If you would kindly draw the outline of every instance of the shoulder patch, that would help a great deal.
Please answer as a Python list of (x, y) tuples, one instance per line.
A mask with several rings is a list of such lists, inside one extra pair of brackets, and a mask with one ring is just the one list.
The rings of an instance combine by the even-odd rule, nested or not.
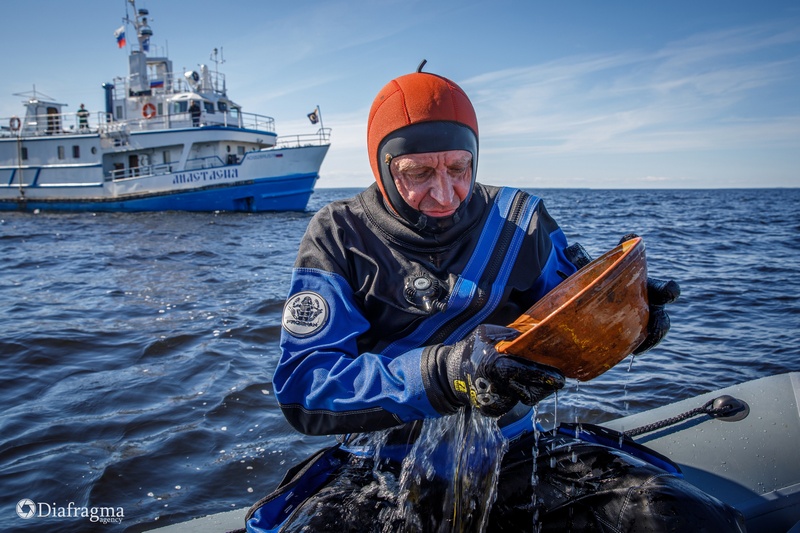
[(327, 323), (329, 314), (329, 306), (323, 297), (314, 292), (304, 291), (291, 296), (287, 301), (284, 308), (282, 323), (287, 332), (296, 337), (304, 337), (309, 336), (317, 332)]

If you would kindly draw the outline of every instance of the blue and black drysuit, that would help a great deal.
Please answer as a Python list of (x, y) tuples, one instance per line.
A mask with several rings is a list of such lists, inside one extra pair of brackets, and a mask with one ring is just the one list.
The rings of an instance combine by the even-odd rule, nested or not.
[[(353, 198), (333, 203), (315, 214), (301, 243), (283, 319), (282, 354), (273, 379), (276, 396), (289, 423), (306, 434), (343, 434), (375, 431), (396, 426), (413, 438), (416, 421), (450, 414), (459, 409), (437, 376), (433, 354), (439, 345), (456, 343), (481, 324), (509, 324), (576, 269), (566, 256), (567, 240), (539, 198), (516, 189), (476, 185), (470, 201), (447, 229), (434, 233), (416, 230), (391, 212), (375, 184)], [(506, 426), (503, 433), (510, 441), (497, 481), (497, 498), (490, 510), (488, 531), (525, 531), (533, 529), (537, 516), (539, 531), (719, 531), (739, 531), (737, 512), (686, 483), (668, 460), (623, 438), (584, 426), (583, 439), (562, 431), (537, 436), (527, 416)], [(373, 466), (339, 447), (331, 447), (291, 470), (278, 489), (251, 509), (247, 519), (248, 531), (383, 531), (394, 524), (381, 522), (382, 512), (399, 504), (391, 491), (371, 491), (372, 497), (349, 503), (346, 515), (341, 512), (342, 496), (373, 483)], [(442, 494), (449, 489), (436, 477), (416, 495), (417, 515), (427, 521), (420, 529), (436, 531), (449, 518), (442, 515)]]
[[(427, 366), (426, 346), (458, 342), (481, 323), (507, 325), (577, 268), (565, 258), (566, 237), (538, 198), (516, 189), (477, 186), (462, 218), (446, 231), (435, 234), (415, 231), (388, 211), (378, 188), (374, 185), (354, 198), (334, 203), (318, 212), (310, 223), (296, 260), (281, 340), (282, 355), (274, 377), (275, 393), (287, 419), (296, 429), (309, 434), (336, 434), (370, 431), (454, 412), (458, 407), (449, 402)], [(298, 297), (311, 292), (321, 311), (298, 333), (293, 334)], [(427, 301), (414, 296), (416, 280), (429, 288)]]

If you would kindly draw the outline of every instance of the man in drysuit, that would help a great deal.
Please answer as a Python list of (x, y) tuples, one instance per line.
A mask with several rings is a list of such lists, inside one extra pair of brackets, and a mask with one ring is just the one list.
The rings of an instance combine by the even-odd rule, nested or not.
[[(334, 202), (315, 214), (300, 245), (283, 317), (282, 354), (273, 379), (276, 396), (289, 423), (306, 434), (362, 434), (396, 427), (394, 441), (414, 442), (421, 422), (470, 410), (498, 419), (509, 449), (503, 458), (487, 531), (531, 531), (536, 518), (542, 530), (650, 531), (714, 531), (739, 530), (737, 513), (667, 471), (622, 452), (555, 433), (540, 438), (537, 467), (532, 451), (537, 445), (528, 408), (564, 386), (559, 370), (495, 352), (493, 343), (514, 333), (505, 327), (578, 268), (582, 259), (538, 198), (518, 189), (487, 186), (476, 182), (479, 137), (476, 114), (467, 95), (455, 83), (443, 77), (419, 71), (390, 81), (374, 99), (367, 127), (369, 159), (377, 182), (351, 199)], [(398, 503), (379, 491), (371, 501), (349, 502), (349, 513), (341, 513), (341, 491), (355, 490), (372, 482), (370, 469), (356, 467), (359, 460), (339, 450), (324, 463), (331, 472), (320, 478), (321, 463), (318, 457), (293, 471), (267, 503), (300, 494), (303, 480), (317, 475), (311, 497), (285, 504), (281, 512), (262, 511), (247, 524), (254, 531), (267, 531), (282, 521), (285, 530), (383, 531), (382, 511)], [(651, 320), (646, 340), (634, 353), (641, 353), (658, 344), (670, 327), (663, 305), (678, 297), (676, 283), (650, 283)], [(434, 500), (445, 487), (432, 480), (429, 494), (415, 494), (422, 530), (441, 530), (451, 520)], [(534, 493), (532, 482), (534, 467), (539, 480)]]

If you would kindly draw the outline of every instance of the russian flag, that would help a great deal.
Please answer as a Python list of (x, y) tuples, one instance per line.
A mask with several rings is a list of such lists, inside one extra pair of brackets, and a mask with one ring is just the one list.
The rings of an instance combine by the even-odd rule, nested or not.
[(153, 88), (163, 88), (164, 86), (164, 81), (162, 80), (154, 80), (150, 82), (150, 87)]
[(117, 29), (114, 33), (118, 46), (118, 48), (122, 48), (126, 46), (125, 32), (125, 28), (126, 27), (122, 26)]

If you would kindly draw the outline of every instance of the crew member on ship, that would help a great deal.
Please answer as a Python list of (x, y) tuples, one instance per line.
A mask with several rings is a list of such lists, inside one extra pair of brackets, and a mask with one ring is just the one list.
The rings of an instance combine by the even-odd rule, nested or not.
[(79, 130), (88, 130), (88, 124), (89, 112), (85, 108), (85, 106), (82, 102), (78, 111), (77, 110), (77, 114), (79, 121)]
[(191, 115), (193, 127), (198, 127), (199, 125), (201, 114), (201, 108), (195, 100), (192, 100), (188, 110)]

